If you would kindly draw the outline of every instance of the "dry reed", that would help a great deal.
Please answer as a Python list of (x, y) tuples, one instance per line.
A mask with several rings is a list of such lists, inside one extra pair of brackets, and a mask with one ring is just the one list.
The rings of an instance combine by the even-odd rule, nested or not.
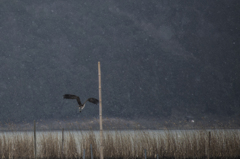
[[(196, 131), (119, 131), (108, 131), (104, 133), (104, 158), (144, 158), (144, 152), (147, 151), (147, 158), (156, 158), (156, 154), (161, 158), (207, 158), (209, 152), (210, 158), (240, 158), (240, 132), (237, 130), (215, 130), (211, 131), (210, 148), (209, 145), (209, 131), (201, 130)], [(77, 131), (75, 132), (71, 132), (65, 133), (64, 148), (62, 153), (62, 137), (55, 132), (48, 132), (38, 133), (37, 144), (37, 154), (38, 158), (81, 158), (83, 154), (84, 149), (86, 158), (90, 158), (91, 153), (90, 145), (92, 145), (92, 153), (94, 158), (99, 158), (99, 133), (92, 131), (87, 132), (81, 131)], [(32, 134), (24, 133), (11, 132), (9, 133), (2, 133), (0, 136), (0, 158), (34, 158), (34, 144)]]

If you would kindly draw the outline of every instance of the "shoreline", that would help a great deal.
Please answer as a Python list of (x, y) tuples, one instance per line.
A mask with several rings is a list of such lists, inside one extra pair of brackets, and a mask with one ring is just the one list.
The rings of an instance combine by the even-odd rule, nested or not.
[[(206, 121), (195, 119), (194, 122), (183, 120), (159, 119), (152, 119), (148, 120), (144, 119), (132, 119), (130, 120), (122, 118), (103, 118), (103, 130), (200, 130), (213, 129), (211, 130), (218, 129), (240, 129), (240, 122), (231, 122), (232, 119), (227, 120), (223, 118), (222, 120), (215, 120)], [(63, 128), (66, 130), (70, 130), (72, 131), (77, 130), (77, 131), (81, 130), (86, 131), (92, 130), (94, 131), (99, 130), (99, 118), (94, 118), (90, 119), (81, 119), (79, 123), (78, 119), (71, 119), (62, 121), (58, 120), (42, 120), (36, 121), (36, 125), (37, 131), (59, 131)], [(33, 131), (33, 122), (25, 122), (21, 123), (6, 123), (0, 125), (0, 131)], [(240, 120), (235, 119), (235, 121), (240, 121)]]

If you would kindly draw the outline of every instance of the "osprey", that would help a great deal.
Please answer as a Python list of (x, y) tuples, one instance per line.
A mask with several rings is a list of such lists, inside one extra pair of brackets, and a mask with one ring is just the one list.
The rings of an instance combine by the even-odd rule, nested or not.
[(75, 95), (67, 94), (66, 94), (62, 96), (64, 97), (62, 98), (69, 99), (76, 99), (79, 105), (79, 112), (81, 112), (84, 108), (87, 101), (88, 101), (94, 104), (98, 104), (99, 102), (99, 100), (94, 98), (89, 98), (82, 104), (79, 97)]

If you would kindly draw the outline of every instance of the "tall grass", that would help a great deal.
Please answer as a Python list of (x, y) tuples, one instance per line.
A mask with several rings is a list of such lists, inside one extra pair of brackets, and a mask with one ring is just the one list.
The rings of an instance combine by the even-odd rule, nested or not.
[[(156, 154), (161, 158), (207, 158), (209, 152), (210, 158), (240, 158), (240, 132), (237, 130), (217, 130), (211, 131), (210, 148), (209, 145), (209, 132), (204, 130), (200, 130), (196, 131), (122, 131), (108, 131), (104, 133), (104, 158), (144, 158), (144, 152), (147, 151), (147, 158), (156, 158)], [(81, 158), (83, 154), (84, 149), (86, 158), (90, 158), (90, 145), (92, 145), (93, 154), (94, 158), (99, 158), (99, 134), (93, 131), (83, 132), (85, 131), (77, 131), (75, 132), (66, 132), (64, 137), (63, 152), (62, 151), (62, 136), (55, 132), (47, 132), (38, 133), (37, 144), (37, 154), (38, 158)], [(32, 134), (24, 133), (11, 132), (9, 133), (2, 133), (0, 136), (0, 158), (34, 158), (34, 144)]]

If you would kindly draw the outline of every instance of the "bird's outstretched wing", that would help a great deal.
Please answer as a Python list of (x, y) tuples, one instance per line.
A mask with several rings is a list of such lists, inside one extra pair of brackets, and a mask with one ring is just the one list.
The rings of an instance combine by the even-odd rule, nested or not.
[(99, 100), (94, 98), (90, 98), (86, 100), (94, 104), (98, 104), (99, 102)]
[(79, 105), (82, 105), (79, 97), (75, 95), (67, 94), (63, 95), (63, 98), (68, 99), (76, 99)]

